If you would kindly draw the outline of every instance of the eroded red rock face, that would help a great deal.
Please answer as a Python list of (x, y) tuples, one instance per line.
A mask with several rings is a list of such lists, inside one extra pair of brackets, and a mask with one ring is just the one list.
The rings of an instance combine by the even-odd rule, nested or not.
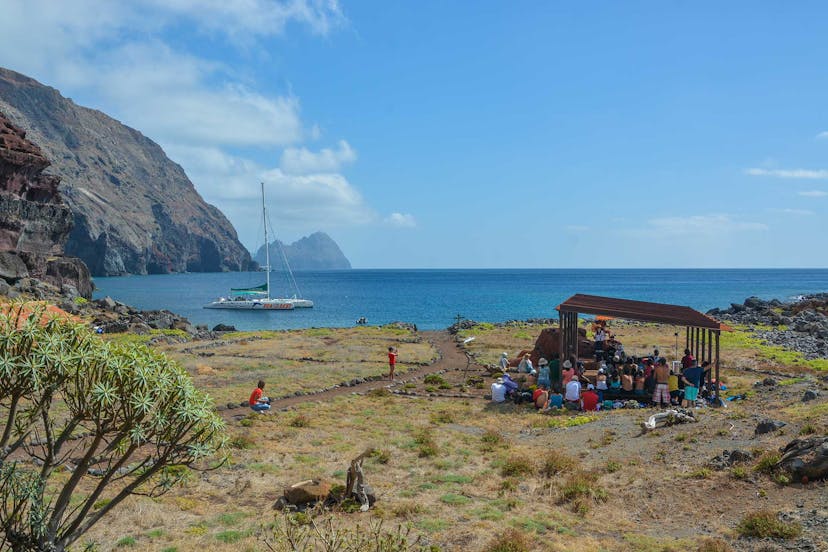
[(73, 285), (82, 296), (91, 297), (92, 287), (88, 269), (80, 259), (63, 256), (64, 246), (72, 229), (73, 218), (70, 209), (62, 201), (58, 191), (60, 178), (42, 173), (51, 164), (39, 147), (27, 139), (24, 131), (10, 122), (4, 114), (0, 112), (0, 252), (5, 252), (4, 261), (0, 277), (12, 282), (22, 277), (31, 276), (61, 287), (66, 284)]

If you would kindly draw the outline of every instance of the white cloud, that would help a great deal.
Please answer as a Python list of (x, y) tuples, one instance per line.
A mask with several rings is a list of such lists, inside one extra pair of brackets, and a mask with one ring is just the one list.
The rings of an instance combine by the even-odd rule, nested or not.
[(288, 148), (283, 151), (281, 158), (280, 167), (285, 173), (298, 175), (316, 173), (327, 173), (338, 172), (342, 165), (354, 162), (357, 156), (355, 150), (344, 140), (340, 140), (336, 150), (325, 148), (316, 153), (304, 148)]
[(740, 220), (728, 214), (716, 214), (712, 215), (679, 216), (649, 219), (647, 227), (633, 232), (649, 234), (660, 238), (697, 235), (704, 236), (721, 235), (725, 233), (766, 231), (768, 228), (767, 224)]
[(259, 246), (263, 237), (261, 226), (260, 182), (264, 182), (268, 217), (279, 237), (299, 236), (322, 229), (378, 222), (378, 216), (366, 203), (357, 189), (342, 175), (333, 173), (298, 175), (287, 174), (279, 168), (269, 168), (243, 157), (229, 154), (216, 147), (196, 147), (166, 146), (171, 158), (182, 165), (202, 196), (210, 203), (217, 204), (234, 224), (243, 244), (254, 249)]
[(384, 222), (387, 224), (398, 227), (416, 227), (417, 223), (413, 215), (395, 212), (385, 218)]
[(813, 211), (804, 209), (788, 208), (776, 208), (770, 210), (778, 213), (800, 216), (811, 216), (815, 214)]
[(816, 137), (818, 139), (828, 139), (828, 131), (825, 131), (818, 133)]
[(748, 168), (745, 173), (752, 176), (766, 176), (779, 178), (796, 179), (828, 179), (828, 170), (822, 169), (813, 170), (807, 169), (776, 169)]
[(798, 191), (798, 195), (806, 197), (823, 197), (828, 196), (828, 192), (820, 190), (812, 190), (808, 191)]

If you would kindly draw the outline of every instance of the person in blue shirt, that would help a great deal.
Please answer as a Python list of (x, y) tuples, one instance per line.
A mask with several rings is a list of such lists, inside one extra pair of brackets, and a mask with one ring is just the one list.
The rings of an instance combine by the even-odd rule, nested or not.
[(681, 378), (685, 385), (684, 399), (681, 405), (687, 408), (694, 406), (697, 398), (701, 382), (704, 381), (705, 374), (709, 369), (710, 362), (706, 361), (700, 366), (696, 363), (694, 366), (684, 371)]

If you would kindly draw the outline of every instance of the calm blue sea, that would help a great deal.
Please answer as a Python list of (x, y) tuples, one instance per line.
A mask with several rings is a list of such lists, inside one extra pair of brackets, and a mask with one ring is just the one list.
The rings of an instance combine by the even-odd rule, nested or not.
[[(617, 269), (387, 270), (310, 271), (294, 273), (303, 295), (316, 303), (314, 308), (289, 311), (235, 311), (202, 309), (203, 305), (227, 292), (229, 288), (257, 285), (265, 280), (263, 273), (204, 273), (96, 278), (96, 298), (107, 296), (142, 309), (167, 309), (187, 317), (195, 324), (230, 324), (245, 330), (351, 326), (360, 317), (366, 317), (369, 324), (382, 324), (394, 321), (413, 322), (421, 329), (442, 329), (452, 324), (457, 314), (478, 321), (498, 322), (515, 319), (556, 317), (555, 306), (575, 293), (581, 293), (686, 305), (704, 311), (742, 301), (750, 295), (786, 300), (796, 295), (828, 291), (828, 269), (679, 269), (675, 270)], [(276, 295), (281, 286), (274, 274)]]

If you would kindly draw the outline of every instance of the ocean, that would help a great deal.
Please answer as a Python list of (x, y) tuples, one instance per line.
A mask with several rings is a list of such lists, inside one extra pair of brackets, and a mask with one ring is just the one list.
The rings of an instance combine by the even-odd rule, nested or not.
[[(557, 318), (555, 306), (576, 293), (581, 293), (683, 305), (704, 311), (714, 307), (726, 307), (751, 295), (766, 299), (789, 300), (797, 295), (828, 291), (828, 269), (472, 269), (438, 270), (355, 269), (344, 271), (299, 271), (294, 274), (304, 297), (315, 302), (314, 308), (289, 311), (238, 311), (203, 309), (203, 305), (228, 292), (230, 287), (248, 287), (264, 282), (264, 273), (201, 273), (95, 278), (95, 299), (107, 296), (144, 310), (166, 309), (186, 317), (194, 324), (227, 324), (243, 330), (352, 326), (359, 317), (365, 317), (368, 324), (377, 325), (397, 321), (410, 322), (425, 330), (447, 328), (459, 316), (477, 321), (498, 322), (536, 318)], [(274, 273), (274, 296), (285, 286)]]

